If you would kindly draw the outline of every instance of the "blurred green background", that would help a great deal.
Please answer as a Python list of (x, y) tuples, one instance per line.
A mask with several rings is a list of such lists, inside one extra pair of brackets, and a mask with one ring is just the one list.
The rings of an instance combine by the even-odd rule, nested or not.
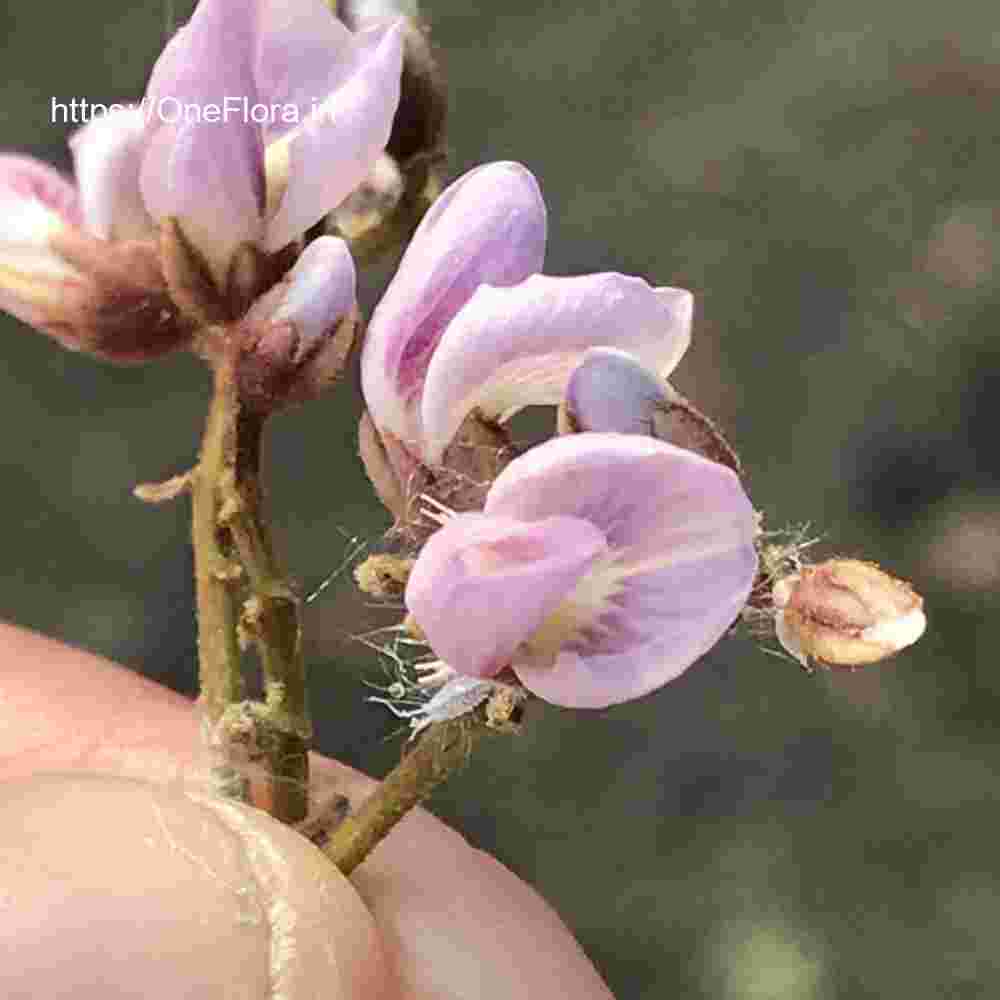
[[(451, 81), (451, 172), (489, 159), (518, 158), (538, 174), (551, 211), (549, 273), (621, 270), (697, 293), (695, 340), (675, 383), (727, 426), (750, 472), (754, 500), (775, 526), (809, 520), (832, 552), (873, 558), (914, 583), (927, 598), (931, 628), (916, 650), (864, 673), (807, 675), (746, 639), (729, 640), (675, 683), (638, 703), (598, 713), (539, 710), (518, 740), (496, 740), (433, 803), (432, 808), (538, 888), (570, 924), (619, 999), (808, 1000), (835, 998), (972, 998), (1000, 996), (997, 839), (1000, 685), (995, 659), (1000, 561), (1000, 339), (1000, 141), (995, 110), (1000, 89), (1000, 15), (980, 0), (921, 5), (889, 0), (698, 0), (547, 3), (432, 0), (427, 8)], [(114, 368), (68, 353), (4, 316), (0, 389), (2, 508), (0, 615), (116, 659), (189, 693), (194, 688), (195, 650), (185, 503), (148, 509), (129, 495), (134, 482), (168, 477), (193, 463), (209, 382), (196, 363), (181, 357), (147, 368)], [(137, 98), (164, 36), (161, 4), (45, 5), (21, 1), (1, 9), (3, 143), (67, 167), (64, 128), (49, 125), (50, 98)], [(352, 535), (376, 541), (388, 522), (374, 504), (355, 452), (356, 395), (347, 385), (335, 397), (277, 420), (269, 445), (273, 506), (289, 563), (307, 591), (342, 562)], [(363, 700), (379, 664), (353, 636), (380, 620), (354, 595), (347, 571), (307, 612), (318, 746), (374, 773), (386, 770), (398, 755), (397, 722)]]

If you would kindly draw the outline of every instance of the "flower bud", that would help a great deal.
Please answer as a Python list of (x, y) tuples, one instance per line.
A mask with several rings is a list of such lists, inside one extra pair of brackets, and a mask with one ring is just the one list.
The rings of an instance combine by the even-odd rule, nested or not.
[(589, 431), (641, 434), (685, 448), (730, 468), (738, 475), (743, 475), (738, 457), (716, 424), (673, 388), (666, 379), (650, 370), (635, 355), (614, 348), (596, 347), (587, 351), (569, 379), (557, 416), (559, 434)]
[(772, 594), (777, 615), (775, 623), (777, 636), (783, 647), (808, 668), (810, 658), (825, 666), (853, 668), (879, 662), (917, 641), (927, 627), (922, 598), (906, 583), (884, 572), (875, 564), (849, 559), (832, 559), (816, 565), (803, 567), (800, 572), (783, 578), (775, 584)]
[(242, 400), (265, 413), (290, 402), (300, 402), (319, 396), (341, 372), (352, 345), (357, 324), (354, 265), (345, 242), (325, 235), (311, 242), (285, 277), (256, 301), (241, 324), (242, 338), (237, 374)]
[(381, 599), (399, 598), (403, 595), (408, 578), (415, 562), (414, 558), (397, 556), (390, 553), (378, 553), (370, 556), (354, 570), (354, 576), (359, 588), (366, 594)]

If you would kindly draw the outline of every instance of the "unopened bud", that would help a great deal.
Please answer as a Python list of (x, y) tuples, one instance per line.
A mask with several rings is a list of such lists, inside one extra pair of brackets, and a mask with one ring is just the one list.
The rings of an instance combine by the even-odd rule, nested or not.
[(255, 302), (240, 326), (242, 339), (237, 375), (243, 402), (265, 412), (288, 403), (301, 402), (321, 395), (341, 372), (352, 345), (357, 324), (354, 265), (344, 241), (324, 235), (310, 243), (284, 278)]
[(783, 647), (805, 666), (812, 660), (829, 667), (857, 667), (879, 662), (916, 642), (924, 632), (926, 625), (922, 598), (905, 582), (893, 577), (874, 564), (850, 559), (831, 559), (800, 571), (777, 582), (773, 588), (776, 634)]
[(647, 369), (634, 355), (617, 349), (600, 347), (589, 349), (569, 379), (557, 416), (558, 430), (562, 434), (590, 431), (641, 434), (677, 445), (730, 468), (738, 475), (743, 475), (738, 457), (716, 424), (679, 393), (661, 376)]

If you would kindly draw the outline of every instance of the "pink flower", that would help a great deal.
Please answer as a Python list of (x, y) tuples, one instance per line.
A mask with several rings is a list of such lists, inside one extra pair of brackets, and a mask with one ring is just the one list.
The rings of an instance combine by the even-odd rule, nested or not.
[(426, 543), (413, 568), (404, 599), (436, 655), (461, 674), (490, 678), (509, 666), (528, 689), (556, 705), (597, 708), (638, 698), (677, 677), (722, 637), (744, 606), (756, 574), (756, 514), (733, 472), (693, 453), (644, 436), (609, 433), (581, 433), (549, 441), (510, 463), (490, 488), (483, 513), (454, 514)]
[(218, 285), (223, 288), (233, 252), (242, 242), (258, 245), (266, 252), (276, 252), (293, 241), (345, 199), (367, 176), (387, 143), (400, 94), (403, 21), (374, 21), (353, 34), (331, 12), (326, 0), (202, 0), (189, 23), (171, 40), (154, 67), (145, 98), (148, 144), (139, 179), (145, 204), (154, 218), (177, 217), (186, 236), (203, 254)]
[[(48, 166), (25, 157), (0, 155), (0, 306), (69, 346), (120, 361), (145, 360), (189, 343), (195, 324), (239, 319), (253, 298), (288, 269), (287, 259), (234, 267), (234, 254), (247, 243), (266, 253), (279, 252), (343, 200), (369, 173), (385, 146), (399, 98), (403, 22), (374, 21), (355, 34), (334, 17), (324, 0), (203, 0), (189, 23), (170, 41), (153, 70), (144, 104), (94, 119), (70, 139), (76, 170), (76, 187)], [(354, 280), (353, 265), (340, 250), (311, 257), (307, 293), (314, 302), (339, 302)], [(318, 342), (313, 308), (306, 337), (296, 328), (281, 346), (273, 330), (266, 356), (282, 353), (284, 378)], [(176, 222), (184, 239), (164, 239), (161, 253), (159, 226), (169, 219)], [(317, 286), (325, 272), (332, 286), (326, 293)]]
[(692, 296), (681, 289), (650, 287), (643, 279), (611, 273), (572, 277), (541, 276), (546, 230), (545, 207), (535, 178), (521, 164), (501, 162), (478, 167), (451, 185), (425, 216), (371, 321), (362, 356), (362, 382), (368, 410), (390, 456), (402, 449), (422, 465), (437, 465), (466, 417), (475, 410), (488, 420), (503, 422), (525, 405), (560, 403), (570, 374), (587, 348), (605, 346), (629, 350), (646, 366), (666, 375), (674, 368), (689, 344)]

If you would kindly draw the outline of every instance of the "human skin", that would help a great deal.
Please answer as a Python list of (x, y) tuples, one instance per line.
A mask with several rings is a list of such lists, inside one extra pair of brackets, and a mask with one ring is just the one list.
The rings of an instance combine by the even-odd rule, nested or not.
[[(32, 633), (0, 624), (0, 951), (17, 957), (0, 962), (0, 996), (15, 998), (248, 998), (351, 1000), (497, 1000), (533, 996), (605, 1000), (612, 996), (554, 911), (512, 873), (424, 811), (413, 811), (347, 881), (305, 839), (256, 811), (204, 798), (190, 778), (201, 769), (197, 712), (189, 701), (121, 667)], [(359, 801), (373, 781), (333, 760), (315, 757), (316, 784)]]

